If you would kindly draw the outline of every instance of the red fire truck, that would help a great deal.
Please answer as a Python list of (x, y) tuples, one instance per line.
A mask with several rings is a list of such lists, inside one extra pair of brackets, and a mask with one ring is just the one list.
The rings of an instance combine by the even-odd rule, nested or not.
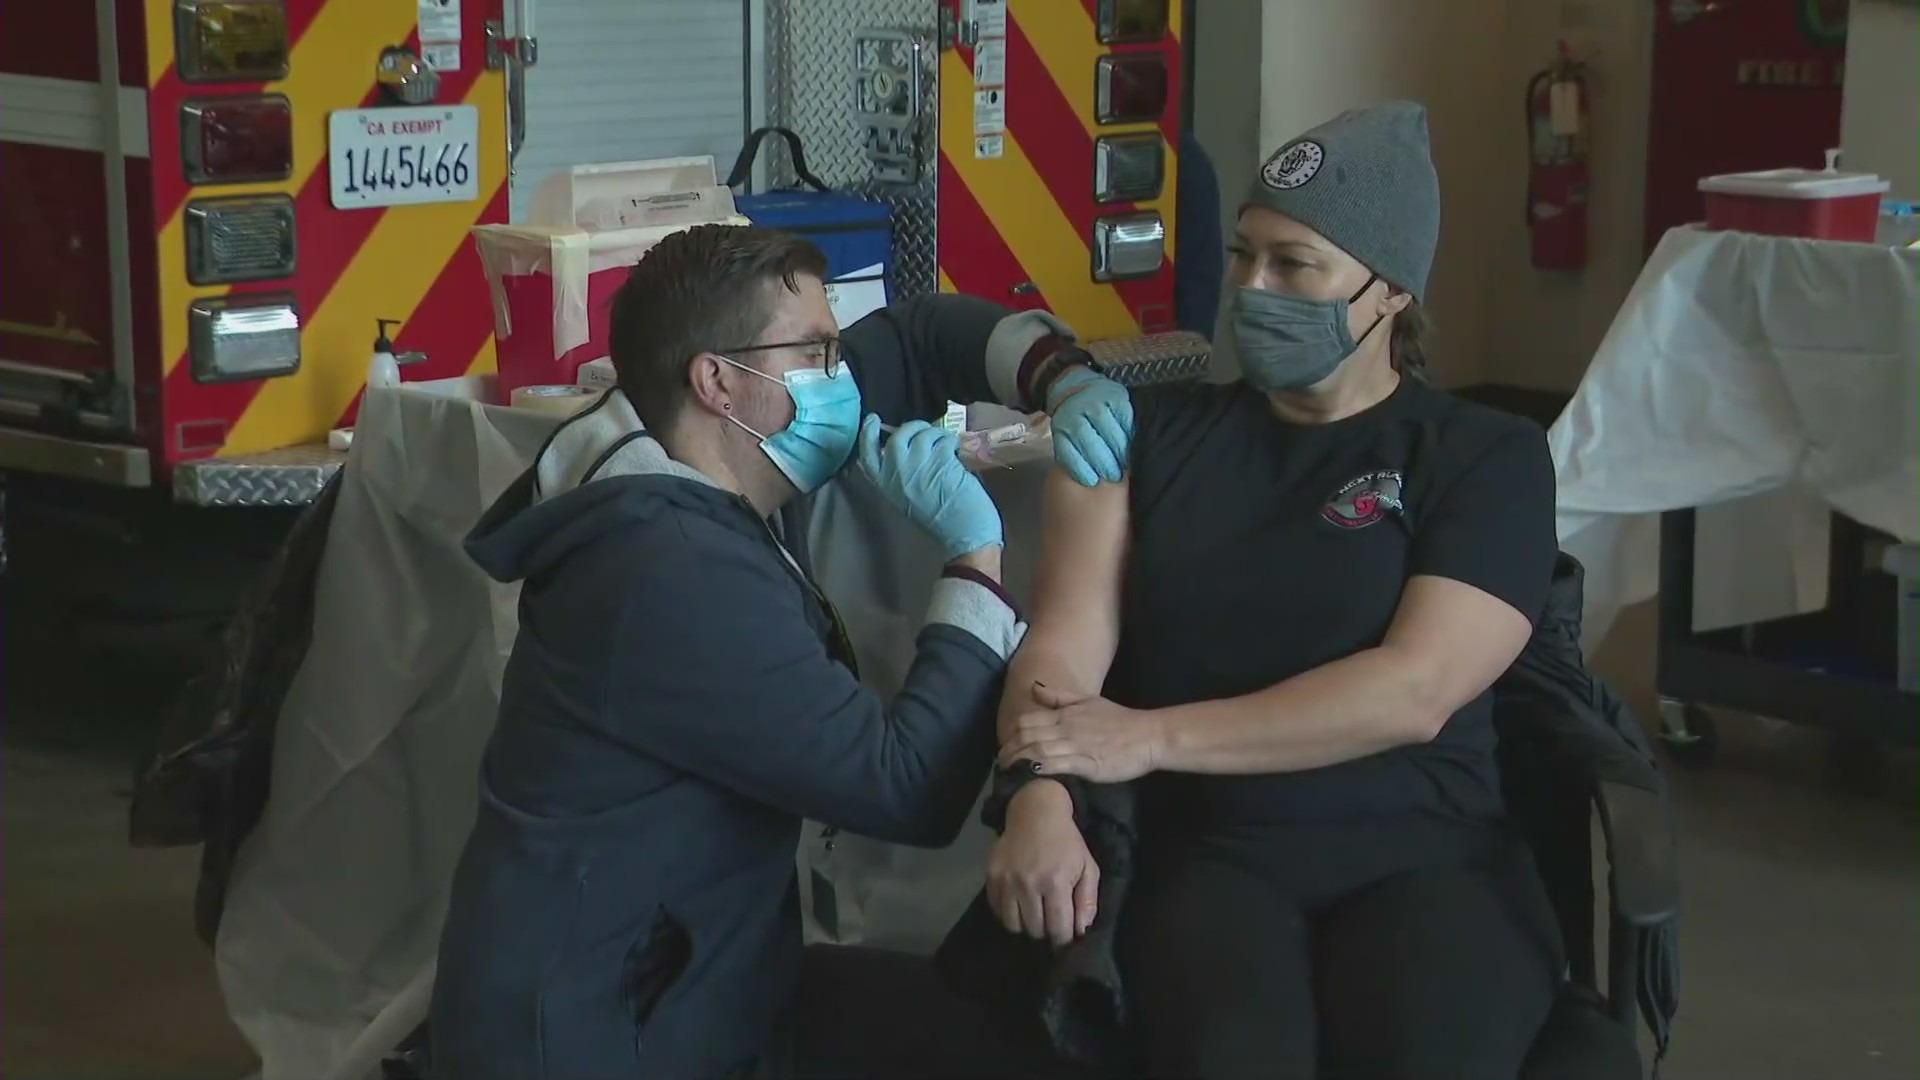
[[(698, 153), (730, 158), (749, 128), (772, 122), (801, 132), (813, 173), (894, 207), (894, 295), (946, 288), (1057, 311), (1090, 338), (1135, 339), (1171, 327), (1176, 133), (1180, 114), (1182, 5), (1161, 0), (766, 0), (742, 4), (640, 4), (627, 0), (89, 0), (52, 4), (0, 0), (0, 390), (0, 468), (15, 493), (50, 490), (87, 507), (140, 503), (143, 521), (190, 506), (294, 506), (311, 499), (342, 458), (324, 445), (330, 430), (350, 424), (381, 320), (387, 320), (409, 381), (492, 369), (494, 321), (470, 227), (515, 219), (531, 185), (549, 169), (588, 162)], [(760, 182), (779, 185), (788, 169), (776, 160)]]

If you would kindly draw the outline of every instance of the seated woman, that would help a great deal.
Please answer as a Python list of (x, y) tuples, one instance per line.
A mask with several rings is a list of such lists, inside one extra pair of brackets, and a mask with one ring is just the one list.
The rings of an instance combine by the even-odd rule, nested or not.
[[(1555, 556), (1553, 465), (1538, 426), (1443, 395), (1423, 382), (1421, 306), (1439, 230), (1439, 196), (1422, 107), (1402, 102), (1348, 113), (1281, 147), (1253, 179), (1231, 248), (1232, 326), (1245, 381), (1137, 391), (1133, 465), (1124, 483), (1082, 489), (1056, 472), (1047, 485), (1031, 630), (1009, 670), (1001, 714), (1002, 764), (1101, 783), (1138, 782), (1141, 833), (1131, 890), (1117, 927), (1117, 962), (1151, 1076), (1512, 1080), (1554, 1000), (1563, 970), (1556, 922), (1523, 844), (1504, 821), (1488, 689), (1523, 649), (1546, 595)], [(989, 868), (989, 901), (1010, 929), (1066, 942), (1098, 916), (1093, 866), (1063, 785), (1039, 779), (1016, 793)]]

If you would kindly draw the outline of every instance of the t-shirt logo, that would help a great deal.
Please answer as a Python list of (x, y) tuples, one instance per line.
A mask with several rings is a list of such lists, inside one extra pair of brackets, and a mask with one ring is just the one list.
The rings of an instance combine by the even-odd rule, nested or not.
[(1262, 180), (1269, 186), (1278, 190), (1289, 190), (1300, 187), (1314, 178), (1324, 162), (1325, 153), (1321, 145), (1311, 140), (1303, 140), (1282, 148), (1267, 161), (1262, 170)]
[(1382, 470), (1361, 475), (1343, 484), (1321, 509), (1321, 516), (1331, 524), (1344, 529), (1360, 529), (1384, 519), (1389, 513), (1404, 514), (1402, 498), (1403, 475), (1397, 470)]

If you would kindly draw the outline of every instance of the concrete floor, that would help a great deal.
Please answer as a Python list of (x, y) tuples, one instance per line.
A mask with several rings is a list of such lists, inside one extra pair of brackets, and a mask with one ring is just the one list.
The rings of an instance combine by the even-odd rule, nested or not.
[[(1711, 772), (1676, 774), (1685, 888), (1683, 1003), (1673, 1055), (1663, 1075), (1678, 1080), (1911, 1080), (1920, 1070), (1920, 887), (1917, 883), (1915, 759), (1907, 752), (1883, 757), (1877, 775), (1856, 768), (1836, 784), (1825, 738), (1805, 730), (1725, 717), (1722, 759)], [(223, 1012), (209, 956), (191, 933), (195, 851), (136, 851), (124, 843), (130, 726), (144, 725), (154, 701), (127, 706), (128, 686), (116, 686), (117, 706), (88, 705), (102, 688), (98, 677), (54, 685), (54, 677), (8, 648), (0, 766), (0, 1024), (0, 1076), (11, 1079), (218, 1080), (247, 1074), (253, 1059)], [(1632, 611), (1596, 662), (1641, 707), (1650, 706), (1652, 617)]]

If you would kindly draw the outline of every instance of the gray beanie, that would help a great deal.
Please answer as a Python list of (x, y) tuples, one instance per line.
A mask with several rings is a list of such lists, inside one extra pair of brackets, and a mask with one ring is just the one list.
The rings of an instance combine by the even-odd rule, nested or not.
[(1438, 240), (1440, 217), (1438, 180), (1430, 155), (1426, 109), (1415, 102), (1391, 102), (1344, 113), (1288, 142), (1267, 160), (1252, 183), (1245, 204), (1269, 208), (1311, 227), (1390, 283), (1422, 299)]

